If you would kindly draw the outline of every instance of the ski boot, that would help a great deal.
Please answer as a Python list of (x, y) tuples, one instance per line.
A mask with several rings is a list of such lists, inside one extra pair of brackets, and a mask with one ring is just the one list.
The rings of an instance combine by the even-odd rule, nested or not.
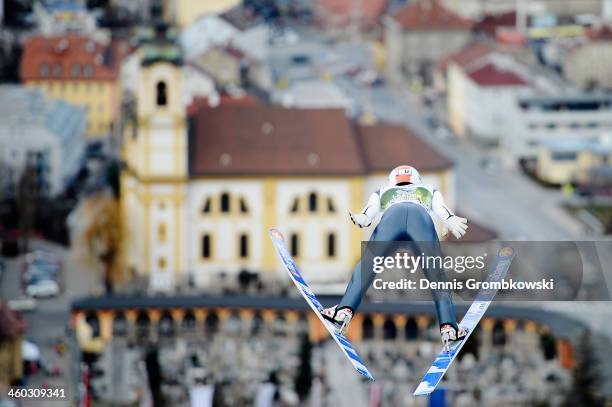
[(457, 341), (463, 339), (467, 334), (467, 330), (461, 327), (455, 328), (451, 323), (445, 323), (440, 326), (441, 341), (442, 340), (445, 352), (451, 352), (451, 342)]
[(340, 334), (344, 334), (353, 316), (352, 310), (348, 307), (343, 307), (338, 310), (338, 305), (322, 310), (321, 313), (324, 319), (330, 322), (334, 331)]

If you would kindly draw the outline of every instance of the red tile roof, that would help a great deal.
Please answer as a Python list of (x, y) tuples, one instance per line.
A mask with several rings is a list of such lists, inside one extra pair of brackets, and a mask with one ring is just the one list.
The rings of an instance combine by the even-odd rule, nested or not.
[(494, 38), (499, 27), (512, 27), (516, 26), (516, 11), (510, 11), (505, 13), (497, 14), (486, 14), (480, 21), (476, 23), (474, 27), (475, 31), (485, 33)]
[(192, 175), (200, 176), (213, 175), (251, 175), (274, 174), (306, 175), (310, 174), (327, 175), (341, 175), (362, 174), (364, 170), (358, 147), (349, 122), (342, 109), (289, 109), (273, 106), (256, 105), (247, 107), (237, 106), (221, 106), (217, 108), (203, 108), (198, 111), (194, 125), (191, 129), (190, 162), (190, 171)]
[(475, 82), (481, 86), (524, 86), (529, 84), (517, 75), (511, 72), (500, 70), (494, 65), (490, 63), (468, 72), (468, 76)]
[(342, 109), (290, 109), (266, 105), (230, 106), (222, 104), (215, 108), (200, 106), (192, 119), (190, 127), (190, 175), (195, 176), (222, 175), (260, 175), (264, 174), (287, 175), (363, 175), (372, 171), (386, 171), (396, 165), (409, 163), (424, 171), (438, 170), (450, 167), (452, 163), (411, 132), (400, 126), (385, 124), (370, 126), (353, 126)]
[(21, 62), (20, 74), (22, 81), (47, 79), (56, 80), (114, 80), (118, 77), (119, 57), (117, 47), (103, 45), (94, 41), (87, 37), (74, 35), (52, 37), (37, 36), (30, 38), (25, 44)]
[(420, 171), (433, 171), (451, 167), (452, 163), (448, 158), (438, 152), (407, 128), (397, 125), (381, 123), (371, 126), (359, 126), (357, 131), (363, 151), (366, 168), (370, 171), (387, 171), (396, 166), (405, 164), (413, 166)]
[(447, 9), (437, 0), (413, 0), (411, 3), (396, 11), (391, 17), (396, 21), (406, 30), (470, 30), (475, 24), (471, 21), (463, 18)]
[(324, 25), (329, 26), (344, 26), (351, 23), (353, 14), (355, 12), (354, 7), (358, 7), (357, 12), (359, 16), (361, 26), (368, 28), (375, 26), (381, 16), (384, 12), (387, 6), (388, 0), (371, 0), (356, 2), (353, 0), (316, 0), (314, 9), (318, 20)]
[[(254, 106), (260, 103), (258, 99), (250, 94), (245, 94), (241, 96), (234, 96), (224, 93), (219, 96), (218, 103), (219, 106)], [(187, 108), (187, 113), (189, 117), (194, 117), (200, 109), (214, 107), (210, 104), (214, 104), (209, 97), (201, 96), (195, 96)]]
[(450, 63), (453, 62), (461, 67), (464, 67), (472, 63), (494, 51), (494, 47), (481, 41), (473, 41), (458, 51), (449, 55), (438, 63), (438, 69), (445, 71)]

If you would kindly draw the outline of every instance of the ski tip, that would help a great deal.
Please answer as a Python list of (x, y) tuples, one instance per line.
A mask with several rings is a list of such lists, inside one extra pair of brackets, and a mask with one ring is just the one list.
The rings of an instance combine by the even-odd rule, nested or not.
[(427, 383), (422, 381), (412, 394), (415, 396), (423, 396), (431, 394), (435, 388), (434, 386), (433, 388)]
[(274, 228), (271, 228), (269, 231), (270, 236), (275, 239), (282, 241), (284, 241), (284, 237), (280, 231)]
[(500, 257), (510, 257), (514, 254), (514, 250), (512, 247), (508, 246), (506, 246), (499, 250), (498, 255)]

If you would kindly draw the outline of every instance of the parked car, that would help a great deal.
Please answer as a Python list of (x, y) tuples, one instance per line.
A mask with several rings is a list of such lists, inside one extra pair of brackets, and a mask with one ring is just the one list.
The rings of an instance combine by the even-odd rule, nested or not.
[(61, 266), (61, 265), (58, 257), (52, 253), (41, 251), (36, 251), (26, 255), (25, 267), (23, 272), (22, 279), (24, 286), (28, 285), (35, 279), (49, 279), (58, 282)]
[(32, 297), (43, 298), (53, 297), (59, 295), (59, 285), (56, 281), (49, 279), (40, 279), (38, 280), (34, 280), (29, 283), (26, 288), (26, 294)]
[(23, 296), (18, 298), (10, 300), (7, 303), (9, 308), (15, 311), (25, 312), (28, 311), (32, 311), (36, 309), (37, 303), (35, 299), (27, 296)]

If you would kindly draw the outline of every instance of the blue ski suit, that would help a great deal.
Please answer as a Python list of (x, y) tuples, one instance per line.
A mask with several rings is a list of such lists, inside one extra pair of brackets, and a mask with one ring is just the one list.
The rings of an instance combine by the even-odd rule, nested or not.
[[(366, 219), (370, 223), (379, 212), (383, 211), (382, 218), (370, 237), (370, 242), (376, 241), (387, 242), (411, 242), (409, 245), (413, 253), (418, 254), (422, 253), (426, 256), (441, 256), (439, 238), (431, 214), (434, 213), (443, 220), (455, 216), (445, 204), (441, 193), (428, 185), (418, 184), (410, 184), (403, 186), (396, 186), (379, 190), (370, 197), (368, 204), (361, 213), (366, 216), (361, 219)], [(362, 273), (360, 261), (355, 268), (344, 295), (338, 305), (337, 309), (347, 307), (356, 312), (375, 276), (371, 266)], [(457, 328), (457, 324), (450, 290), (434, 289), (432, 293), (438, 318), (440, 324), (449, 323)], [(443, 268), (434, 266), (422, 269), (428, 281), (435, 282), (447, 281)], [(361, 225), (354, 221), (361, 228), (370, 224)], [(386, 253), (383, 255), (391, 255), (394, 253)]]

